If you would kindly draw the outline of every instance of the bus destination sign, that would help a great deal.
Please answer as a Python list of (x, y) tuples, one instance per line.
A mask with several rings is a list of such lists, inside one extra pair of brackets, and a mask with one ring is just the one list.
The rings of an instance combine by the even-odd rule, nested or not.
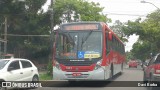
[(63, 26), (63, 30), (98, 30), (98, 24), (69, 24), (71, 25), (67, 25)]

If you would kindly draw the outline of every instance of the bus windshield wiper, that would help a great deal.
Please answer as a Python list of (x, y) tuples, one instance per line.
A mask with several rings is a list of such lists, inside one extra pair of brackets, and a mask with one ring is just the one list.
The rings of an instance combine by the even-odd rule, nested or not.
[(94, 30), (90, 30), (90, 31), (86, 36), (85, 38), (82, 38), (81, 49), (82, 47), (82, 46), (87, 40), (90, 36), (93, 31)]

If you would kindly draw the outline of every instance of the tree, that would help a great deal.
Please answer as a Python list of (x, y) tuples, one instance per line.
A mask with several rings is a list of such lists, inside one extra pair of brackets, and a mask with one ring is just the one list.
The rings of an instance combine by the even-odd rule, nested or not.
[(126, 61), (128, 61), (132, 59), (133, 59), (133, 55), (132, 52), (128, 52), (127, 50), (126, 55)]
[[(156, 11), (152, 13), (147, 16), (147, 19), (146, 19), (142, 22), (142, 26), (144, 31), (144, 37), (142, 39), (147, 41), (152, 42), (152, 52), (159, 52), (160, 50), (160, 41), (159, 43), (160, 38), (160, 34), (157, 33), (160, 33), (160, 21), (159, 23), (160, 19), (160, 12), (158, 11)], [(153, 50), (156, 49), (158, 50)]]
[(145, 60), (148, 58), (149, 58), (150, 54), (149, 56), (150, 52), (150, 46), (149, 42), (143, 42), (139, 41), (137, 42), (133, 45), (133, 49), (130, 51), (133, 53), (133, 57), (135, 57), (136, 58), (144, 61)]
[(122, 41), (127, 42), (129, 41), (126, 39), (126, 35), (124, 33), (124, 29), (125, 27), (123, 23), (118, 20), (116, 20), (114, 24), (112, 25), (114, 26), (109, 27), (113, 30), (114, 34), (115, 32), (117, 36), (118, 34), (118, 36)]
[(148, 14), (146, 19), (142, 21), (140, 18), (133, 22), (134, 21), (128, 21), (126, 27), (124, 29), (124, 33), (128, 36), (134, 34), (139, 35), (139, 41), (140, 39), (141, 43), (138, 42), (134, 44), (132, 52), (134, 55), (135, 56), (140, 57), (138, 58), (144, 59), (146, 57), (147, 59), (147, 54), (148, 56), (150, 52), (151, 53), (157, 54), (155, 53), (160, 52), (160, 41), (159, 43), (160, 38), (160, 34), (157, 33), (160, 33), (160, 22), (159, 24), (160, 19), (160, 15), (159, 11), (156, 11), (150, 14)]
[(55, 17), (54, 19), (55, 25), (58, 24), (60, 24), (62, 22), (67, 22), (76, 21), (80, 19), (82, 20), (80, 21), (101, 21), (106, 22), (110, 20), (111, 19), (109, 19), (103, 14), (101, 14), (101, 13), (103, 9), (103, 7), (100, 7), (100, 5), (101, 4), (92, 2), (90, 3), (84, 0), (55, 0), (55, 4), (53, 8), (54, 10), (54, 17)]
[[(45, 0), (27, 0), (24, 2), (20, 2), (17, 0), (4, 0), (0, 2), (0, 15), (2, 19), (1, 18), (0, 22), (2, 26), (0, 33), (1, 32), (3, 35), (4, 31), (4, 27), (3, 23), (4, 21), (4, 17), (7, 17), (8, 24), (7, 30), (8, 28), (8, 34), (12, 34), (16, 36), (7, 36), (8, 38), (8, 53), (12, 53), (15, 54), (16, 57), (20, 57), (27, 58), (32, 59), (30, 60), (41, 58), (44, 56), (45, 57), (48, 52), (47, 49), (48, 51), (49, 38), (37, 37), (18, 37), (15, 35), (26, 35), (30, 34), (32, 35), (45, 34), (49, 34), (49, 29), (50, 31), (49, 24), (49, 14), (47, 13), (43, 13), (42, 8), (41, 10), (42, 5), (47, 1)], [(45, 44), (44, 42), (45, 40)]]
[[(10, 30), (8, 29), (12, 26), (11, 25), (14, 27), (18, 27), (18, 22), (19, 24), (18, 20), (19, 21), (21, 17), (21, 14), (25, 13), (24, 12), (24, 8), (22, 6), (24, 5), (20, 2), (16, 3), (13, 2), (13, 0), (3, 0), (3, 1), (1, 0), (0, 3), (0, 13), (1, 21), (0, 19), (1, 27), (1, 31), (0, 29), (1, 33), (1, 34), (5, 34), (3, 33)], [(1, 39), (2, 38), (5, 36), (1, 35)], [(6, 35), (5, 38), (3, 39), (6, 39)]]
[(126, 24), (125, 26), (124, 24), (123, 30), (125, 34), (125, 35), (129, 37), (129, 36), (134, 34), (139, 35), (141, 36), (139, 37), (143, 37), (144, 33), (143, 26), (142, 28), (141, 22), (141, 18), (138, 18), (138, 19), (134, 21), (130, 21), (130, 19)]

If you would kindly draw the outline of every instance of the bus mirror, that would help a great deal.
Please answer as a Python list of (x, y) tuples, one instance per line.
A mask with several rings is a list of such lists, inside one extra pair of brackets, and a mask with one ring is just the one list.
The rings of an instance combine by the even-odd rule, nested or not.
[(111, 42), (112, 38), (112, 34), (113, 33), (109, 32), (108, 38)]

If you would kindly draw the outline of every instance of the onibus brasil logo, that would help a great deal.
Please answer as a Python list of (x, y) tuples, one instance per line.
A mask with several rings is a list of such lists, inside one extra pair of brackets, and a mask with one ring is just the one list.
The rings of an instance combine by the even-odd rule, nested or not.
[(13, 87), (26, 88), (33, 88), (42, 87), (41, 83), (33, 82), (2, 82), (2, 87)]

